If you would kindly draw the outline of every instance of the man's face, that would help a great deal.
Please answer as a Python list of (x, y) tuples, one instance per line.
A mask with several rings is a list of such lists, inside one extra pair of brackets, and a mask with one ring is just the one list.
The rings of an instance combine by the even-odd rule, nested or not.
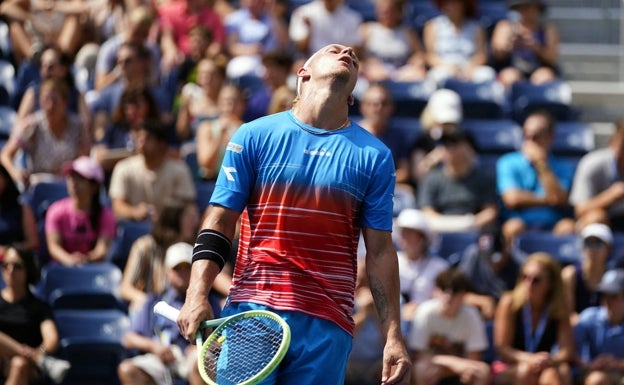
[(553, 137), (553, 133), (549, 129), (547, 119), (540, 115), (532, 115), (527, 118), (523, 127), (523, 139), (525, 142), (529, 141), (545, 149), (549, 149), (552, 143)]
[(333, 44), (325, 47), (315, 53), (308, 65), (311, 76), (319, 78), (330, 77), (336, 79), (342, 79), (351, 92), (354, 88), (357, 80), (359, 65), (359, 59), (352, 48), (343, 45)]
[(624, 292), (617, 293), (603, 293), (602, 297), (605, 305), (607, 309), (608, 316), (610, 321), (620, 323), (624, 318)]

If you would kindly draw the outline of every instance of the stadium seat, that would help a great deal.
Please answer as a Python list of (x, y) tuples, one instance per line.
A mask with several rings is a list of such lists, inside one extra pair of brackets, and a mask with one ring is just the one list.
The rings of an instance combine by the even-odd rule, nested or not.
[(522, 254), (528, 255), (535, 252), (545, 252), (551, 255), (563, 265), (573, 264), (580, 261), (581, 249), (581, 239), (575, 234), (560, 236), (556, 236), (548, 231), (526, 231), (517, 236), (514, 247)]
[(460, 96), (462, 103), (464, 119), (503, 119), (506, 115), (506, 101), (504, 89), (500, 83), (496, 82), (485, 82), (479, 83), (464, 81), (453, 79), (447, 79), (441, 87), (455, 91)]
[(478, 14), (477, 16), (478, 20), (485, 30), (489, 41), (495, 26), (498, 21), (508, 18), (509, 9), (507, 3), (503, 1), (487, 0), (481, 0), (478, 4)]
[(119, 296), (119, 288), (121, 283), (122, 273), (119, 267), (111, 263), (103, 262), (70, 267), (58, 264), (49, 264), (42, 269), (42, 277), (37, 289), (37, 295), (54, 309), (118, 309), (125, 310), (126, 306)]
[(122, 344), (123, 335), (130, 329), (130, 321), (127, 314), (119, 310), (76, 310), (62, 309), (53, 311), (59, 332), (60, 346), (59, 357), (70, 361), (72, 365), (62, 385), (116, 385), (120, 383), (117, 374), (117, 366), (126, 355), (126, 351)]
[(425, 81), (404, 82), (390, 81), (382, 82), (389, 90), (393, 98), (395, 105), (395, 116), (406, 117), (419, 118), (422, 111), (425, 107), (430, 96), (435, 90), (435, 84)]
[(563, 81), (555, 81), (541, 85), (535, 85), (529, 82), (518, 82), (513, 84), (510, 91), (510, 101), (513, 118), (521, 124), (528, 115), (537, 110), (544, 109), (550, 112), (557, 121), (574, 121), (578, 119), (579, 115), (578, 109), (571, 104), (572, 100), (572, 93), (570, 85)]
[(113, 263), (123, 270), (133, 244), (138, 238), (149, 233), (152, 227), (152, 223), (149, 221), (120, 221), (117, 225), (117, 234), (111, 245), (107, 256), (107, 260)]
[(65, 179), (61, 180), (46, 182), (40, 182), (36, 184), (27, 192), (27, 196), (26, 198), (30, 204), (36, 219), (38, 223), (42, 222), (45, 218), (45, 214), (49, 206), (56, 201), (67, 197), (69, 197)]
[(552, 150), (555, 155), (566, 156), (581, 156), (594, 149), (595, 148), (594, 135), (593, 131), (589, 125), (581, 122), (558, 122), (556, 126), (555, 139), (552, 148)]
[(409, 11), (407, 12), (409, 19), (409, 23), (418, 33), (421, 37), (425, 25), (429, 20), (441, 14), (441, 12), (435, 5), (432, 1), (427, 1), (413, 0), (409, 2)]
[(456, 232), (454, 233), (439, 233), (436, 240), (433, 242), (432, 249), (432, 254), (437, 255), (445, 259), (453, 266), (458, 265), (465, 250), (468, 246), (477, 242), (478, 236), (478, 232)]
[(13, 128), (16, 119), (17, 113), (12, 107), (0, 105), (0, 140), (8, 140)]
[(475, 141), (479, 155), (488, 154), (494, 154), (499, 155), (519, 149), (522, 141), (522, 131), (519, 125), (514, 121), (510, 119), (486, 120), (466, 119), (461, 122), (462, 128), (471, 133)]
[(612, 249), (611, 256), (608, 262), (608, 266), (611, 268), (624, 268), (624, 233), (620, 232), (613, 232), (614, 240)]
[(348, 7), (358, 12), (362, 17), (363, 21), (375, 21), (376, 19), (375, 4), (375, 0), (348, 0), (344, 3), (346, 3)]

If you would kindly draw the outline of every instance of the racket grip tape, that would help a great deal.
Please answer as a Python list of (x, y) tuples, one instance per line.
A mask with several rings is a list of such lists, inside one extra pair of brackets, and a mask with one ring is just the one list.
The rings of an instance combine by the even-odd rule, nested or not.
[(176, 322), (180, 311), (167, 303), (163, 301), (160, 301), (155, 304), (154, 309), (153, 308), (154, 313), (162, 316), (172, 321)]

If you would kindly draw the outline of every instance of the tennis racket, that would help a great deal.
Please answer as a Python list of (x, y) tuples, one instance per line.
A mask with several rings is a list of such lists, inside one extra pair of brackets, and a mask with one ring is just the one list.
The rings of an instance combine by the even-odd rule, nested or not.
[[(196, 342), (199, 350), (198, 357), (198, 369), (203, 380), (210, 385), (252, 385), (257, 384), (267, 377), (279, 364), (285, 355), (290, 343), (290, 329), (287, 323), (278, 315), (272, 312), (264, 310), (253, 310), (240, 313), (233, 316), (211, 320), (203, 321), (197, 333)], [(154, 307), (154, 313), (162, 316), (175, 322), (179, 314), (179, 310), (160, 300)], [(203, 329), (215, 328), (207, 339), (203, 342)]]

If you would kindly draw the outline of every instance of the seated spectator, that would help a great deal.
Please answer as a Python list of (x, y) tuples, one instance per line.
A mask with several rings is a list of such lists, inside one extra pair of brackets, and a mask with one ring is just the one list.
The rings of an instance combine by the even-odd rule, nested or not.
[(41, 50), (45, 45), (57, 45), (65, 55), (73, 57), (85, 41), (86, 31), (85, 18), (80, 17), (88, 9), (82, 6), (82, 2), (70, 2), (61, 1), (43, 2), (23, 0), (6, 0), (0, 7), (0, 16), (8, 20), (12, 50), (12, 54), (16, 62), (20, 63), (24, 60), (30, 58)]
[(571, 384), (570, 364), (574, 358), (573, 336), (568, 308), (565, 297), (559, 264), (547, 253), (535, 253), (528, 256), (521, 268), (521, 272), (514, 290), (503, 295), (498, 304), (494, 320), (494, 342), (499, 360), (492, 364), (496, 384), (547, 384), (551, 385)]
[(487, 171), (477, 166), (474, 140), (467, 131), (456, 131), (451, 133), (443, 134), (441, 141), (443, 152), (442, 167), (433, 169), (426, 175), (418, 191), (418, 205), (425, 215), (429, 224), (434, 231), (441, 232), (457, 232), (476, 231), (496, 223), (498, 219), (498, 205), (494, 180)]
[(226, 148), (233, 134), (243, 123), (242, 117), (245, 107), (245, 98), (241, 89), (234, 85), (230, 84), (222, 87), (218, 97), (219, 114), (217, 118), (202, 121), (198, 127), (196, 136), (197, 154), (197, 159), (201, 175), (203, 179), (216, 180)]
[(179, 139), (185, 141), (194, 139), (198, 125), (201, 121), (218, 116), (218, 105), (217, 101), (219, 93), (226, 79), (225, 72), (225, 63), (218, 59), (204, 58), (199, 61), (197, 65), (197, 78), (196, 82), (189, 82), (185, 84), (180, 92), (180, 104), (176, 124), (176, 132)]
[(567, 266), (562, 269), (562, 277), (567, 301), (570, 307), (571, 321), (571, 325), (575, 325), (579, 314), (586, 308), (592, 306), (598, 306), (600, 303), (600, 296), (597, 290), (598, 285), (607, 268), (607, 261), (611, 253), (613, 245), (613, 235), (611, 229), (604, 224), (594, 223), (587, 226), (581, 230), (582, 246), (582, 252), (579, 263)]
[(358, 258), (354, 312), (353, 317), (355, 324), (352, 348), (348, 358), (344, 385), (376, 385), (381, 383), (383, 351), (384, 344), (379, 319), (370, 288), (370, 284), (367, 277), (365, 258)]
[(140, 354), (122, 361), (117, 369), (122, 385), (149, 384), (170, 384), (177, 379), (188, 380), (190, 385), (197, 385), (204, 384), (199, 374), (197, 363), (197, 347), (192, 344), (181, 336), (176, 323), (165, 318), (154, 314), (153, 309), (156, 302), (162, 300), (178, 309), (182, 307), (190, 279), (193, 247), (186, 243), (176, 243), (167, 249), (164, 265), (166, 269), (167, 281), (167, 288), (163, 294), (158, 296), (151, 295), (142, 307), (137, 317), (132, 320), (131, 330), (124, 335), (123, 344), (126, 349), (138, 350)]
[(422, 131), (411, 145), (410, 154), (410, 158), (411, 180), (414, 185), (419, 185), (422, 181), (425, 175), (429, 173), (433, 168), (439, 167), (443, 159), (443, 150), (439, 144), (442, 135), (457, 130), (463, 117), (463, 111), (460, 96), (454, 91), (447, 89), (439, 89), (431, 95), (426, 106), (422, 112), (420, 118)]
[(435, 277), (449, 266), (447, 261), (439, 257), (430, 254), (430, 247), (433, 241), (434, 233), (430, 231), (423, 213), (415, 209), (403, 209), (396, 220), (399, 236), (397, 241), (400, 287), (401, 294), (405, 302), (402, 308), (402, 318), (409, 322), (413, 319), (413, 315), (420, 304), (432, 298), (434, 286)]
[[(3, 165), (11, 175), (14, 181), (25, 188), (35, 184), (39, 181), (52, 178), (57, 179), (62, 177), (62, 165), (81, 155), (87, 155), (90, 150), (90, 138), (87, 128), (83, 125), (78, 116), (67, 112), (67, 107), (69, 92), (67, 84), (57, 79), (47, 79), (41, 86), (39, 101), (41, 108), (18, 122), (14, 128), (8, 141), (0, 153), (0, 158)], [(14, 161), (17, 153), (20, 148), (28, 159), (27, 166)]]
[(112, 208), (118, 220), (154, 220), (166, 204), (179, 203), (195, 201), (196, 197), (195, 189), (189, 168), (182, 160), (174, 159), (167, 154), (169, 132), (164, 124), (152, 121), (147, 121), (137, 130), (137, 153), (118, 162), (114, 167), (110, 182), (109, 195), (112, 202)]
[(465, 295), (466, 302), (471, 303), (478, 307), (484, 319), (490, 319), (494, 317), (495, 307), (504, 292), (512, 290), (517, 280), (519, 269), (519, 258), (513, 254), (513, 248), (508, 247), (498, 226), (493, 225), (482, 228), (475, 244), (468, 246), (462, 255), (458, 268), (464, 272), (471, 282), (470, 292)]
[(136, 134), (140, 126), (147, 120), (160, 120), (160, 112), (153, 96), (149, 88), (143, 85), (138, 84), (135, 86), (129, 86), (123, 92), (119, 103), (113, 112), (110, 123), (106, 128), (103, 138), (92, 147), (92, 151), (96, 160), (100, 163), (104, 170), (106, 175), (109, 176), (117, 162), (134, 154), (136, 150)]
[(11, 244), (18, 245), (30, 251), (34, 251), (38, 249), (39, 245), (39, 238), (35, 216), (31, 207), (27, 202), (23, 202), (16, 184), (12, 179), (7, 170), (0, 163), (0, 255), (4, 254)]
[(126, 88), (143, 86), (149, 88), (161, 112), (161, 120), (166, 121), (172, 118), (173, 92), (152, 83), (151, 64), (151, 53), (143, 44), (122, 43), (117, 52), (117, 67), (120, 74), (116, 81), (98, 91), (90, 105), (90, 111), (93, 117), (93, 136), (96, 141), (100, 141), (107, 127), (110, 123), (110, 117), (119, 104), (123, 93)]
[(141, 5), (131, 10), (126, 13), (124, 23), (125, 27), (122, 32), (118, 33), (104, 41), (99, 49), (95, 66), (94, 85), (94, 90), (101, 90), (110, 85), (120, 80), (123, 75), (122, 63), (118, 62), (118, 51), (123, 44), (139, 45), (144, 47), (148, 50), (150, 55), (151, 73), (156, 79), (159, 76), (160, 52), (158, 45), (148, 40), (150, 30), (156, 18), (152, 13), (149, 7)]
[(47, 248), (52, 260), (67, 266), (71, 266), (104, 261), (112, 241), (116, 234), (116, 225), (115, 218), (111, 209), (103, 204), (100, 194), (104, 180), (103, 170), (95, 160), (86, 156), (80, 156), (65, 168), (69, 197), (57, 201), (51, 204), (47, 211), (45, 219), (45, 228)]
[(546, 2), (542, 0), (513, 0), (508, 2), (509, 7), (516, 20), (512, 17), (499, 21), (494, 28), (491, 40), (491, 48), (495, 68), (499, 70), (498, 79), (505, 87), (509, 87), (515, 82), (527, 80), (535, 84), (543, 84), (554, 80), (558, 75), (557, 67), (558, 63), (559, 39), (558, 29), (554, 23), (545, 21)]
[(579, 378), (584, 385), (620, 385), (624, 374), (624, 269), (607, 270), (596, 289), (603, 295), (602, 305), (589, 307), (580, 314), (579, 320), (574, 329), (577, 352), (581, 361)]
[[(137, 312), (145, 302), (150, 294), (161, 295), (166, 288), (166, 277), (164, 263), (166, 249), (173, 244), (179, 242), (194, 243), (198, 232), (200, 221), (197, 205), (193, 202), (189, 202), (183, 205), (176, 205), (166, 206), (162, 211), (153, 226), (150, 233), (137, 239), (132, 246), (124, 269), (120, 291), (121, 298), (129, 302), (129, 311), (131, 316)], [(210, 299), (215, 303), (228, 295), (231, 275), (225, 271), (218, 276), (213, 286), (213, 292)]]
[(210, 30), (212, 38), (208, 51), (207, 57), (213, 57), (224, 52), (225, 38), (225, 29), (221, 18), (215, 11), (211, 0), (181, 0), (179, 1), (167, 1), (157, 4), (157, 9), (161, 30), (160, 46), (162, 53), (161, 69), (165, 72), (169, 72), (179, 66), (189, 56), (191, 44), (190, 39), (190, 29), (199, 24), (203, 25)]
[(288, 48), (288, 24), (274, 13), (273, 3), (265, 0), (241, 0), (239, 9), (227, 16), (224, 20), (226, 32), (226, 42), (225, 47), (231, 58), (227, 67), (227, 78), (235, 78), (245, 75), (260, 75), (261, 62), (262, 54), (274, 50)]
[(423, 30), (423, 38), (425, 53), (425, 60), (429, 70), (428, 76), (438, 84), (442, 84), (448, 77), (466, 81), (479, 82), (495, 80), (495, 72), (492, 68), (487, 66), (487, 43), (485, 31), (475, 18), (477, 13), (477, 5), (475, 0), (435, 0), (435, 3), (442, 13), (427, 22)]
[(313, 0), (308, 3), (298, 6), (292, 13), (289, 25), (289, 36), (302, 57), (308, 57), (322, 48), (330, 44), (339, 44), (352, 47), (358, 52), (362, 44), (362, 40), (359, 34), (355, 33), (363, 22), (361, 15), (344, 4), (345, 0)]
[(44, 49), (39, 58), (35, 58), (23, 63), (19, 71), (17, 81), (22, 82), (17, 84), (16, 96), (14, 102), (14, 106), (17, 112), (17, 118), (22, 119), (40, 109), (40, 101), (41, 85), (45, 80), (52, 79), (58, 79), (66, 82), (69, 90), (67, 109), (73, 114), (77, 114), (84, 120), (84, 124), (88, 124), (89, 116), (86, 104), (83, 96), (77, 88), (71, 71), (72, 63), (69, 57), (61, 52), (59, 48), (55, 46), (49, 46)]
[(408, 339), (408, 345), (413, 352), (414, 376), (417, 384), (441, 384), (443, 380), (454, 379), (455, 383), (479, 385), (490, 385), (490, 369), (488, 364), (482, 361), (482, 352), (488, 348), (488, 342), (484, 323), (476, 308), (464, 303), (463, 297), (469, 289), (470, 283), (465, 275), (459, 270), (452, 268), (440, 273), (435, 280), (436, 287), (433, 298), (420, 305), (415, 313)]
[[(190, 49), (189, 54), (177, 69), (178, 76), (179, 86), (183, 86), (187, 82), (195, 81), (197, 76), (197, 66), (200, 61), (205, 58), (210, 58), (209, 47), (212, 41), (212, 35), (210, 29), (200, 24), (195, 24), (189, 31), (189, 39)], [(225, 56), (222, 56), (226, 61)]]
[(362, 74), (369, 81), (381, 81), (385, 80), (402, 81), (416, 81), (423, 80), (426, 76), (426, 70), (423, 52), (417, 31), (404, 22), (405, 0), (378, 0), (375, 5), (376, 20), (363, 23), (359, 31), (363, 41)]
[(551, 150), (555, 135), (555, 122), (548, 112), (542, 110), (531, 113), (526, 119), (522, 127), (523, 139), (521, 150), (504, 155), (496, 162), (497, 190), (501, 196), (503, 205), (502, 216), (504, 237), (512, 245), (516, 236), (526, 230), (548, 230), (557, 235), (574, 233), (575, 224), (568, 205), (568, 194), (572, 181), (574, 170), (569, 164), (552, 155)]
[(282, 98), (287, 101), (291, 105), (294, 98), (294, 93), (288, 84), (288, 78), (292, 73), (293, 61), (292, 54), (285, 50), (277, 50), (264, 53), (262, 56), (262, 64), (264, 68), (262, 79), (262, 86), (258, 89), (251, 92), (247, 99), (246, 110), (242, 120), (246, 121), (250, 121), (266, 115), (284, 110), (285, 109), (275, 107), (270, 109), (272, 102), (277, 103), (277, 100), (273, 101), (272, 98), (276, 93), (284, 95), (277, 95), (275, 99)]
[(624, 232), (624, 119), (620, 119), (615, 125), (615, 130), (611, 137), (607, 146), (591, 151), (580, 160), (576, 169), (569, 200), (573, 206), (578, 225), (581, 228), (591, 223), (604, 223), (609, 225), (613, 231)]
[(292, 108), (296, 95), (294, 90), (287, 86), (282, 86), (274, 91), (271, 97), (269, 106), (266, 115), (274, 114), (280, 112), (289, 110)]
[(390, 92), (387, 87), (380, 83), (374, 83), (367, 88), (362, 97), (360, 103), (360, 110), (362, 117), (358, 124), (378, 138), (391, 150), (396, 169), (396, 179), (397, 183), (402, 184), (409, 183), (409, 165), (408, 152), (409, 138), (416, 136), (411, 132), (403, 132), (392, 123), (391, 119), (394, 112), (395, 105)]
[(34, 255), (30, 252), (18, 247), (9, 247), (3, 254), (1, 263), (2, 269), (2, 278), (6, 286), (0, 292), (0, 358), (3, 362), (0, 377), (6, 385), (17, 385), (28, 384), (48, 377), (58, 384), (62, 383), (71, 365), (68, 361), (58, 359), (50, 356), (59, 349), (59, 334), (53, 317), (52, 310), (47, 304), (34, 296), (30, 289), (30, 285), (35, 285), (39, 279), (39, 274)]

